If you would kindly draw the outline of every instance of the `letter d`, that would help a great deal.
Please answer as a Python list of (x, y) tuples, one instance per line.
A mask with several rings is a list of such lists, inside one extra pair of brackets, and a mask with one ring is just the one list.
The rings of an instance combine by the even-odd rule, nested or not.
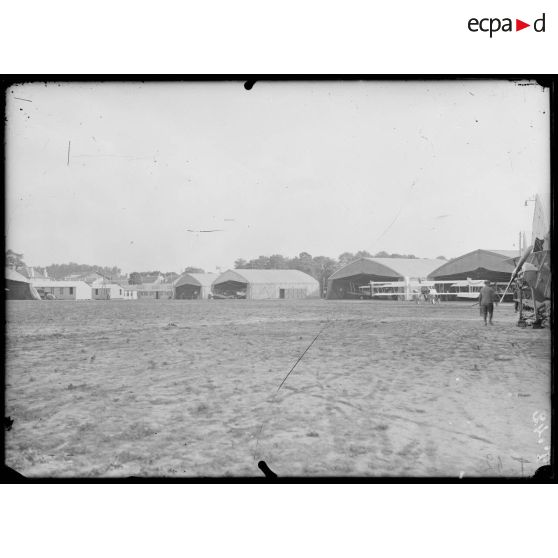
[[(543, 13), (541, 18), (535, 20), (533, 27), (536, 32), (545, 32), (545, 13)], [(539, 22), (542, 22), (542, 24), (541, 28), (538, 27)]]

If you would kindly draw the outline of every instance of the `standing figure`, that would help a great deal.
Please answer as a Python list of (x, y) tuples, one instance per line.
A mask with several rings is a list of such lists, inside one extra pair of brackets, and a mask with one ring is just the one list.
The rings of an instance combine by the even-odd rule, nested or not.
[(429, 299), (432, 304), (437, 304), (439, 301), (437, 290), (433, 287), (432, 286), (429, 290), (429, 296), (428, 294)]
[(489, 279), (484, 282), (485, 286), (481, 290), (479, 294), (479, 302), (481, 313), (483, 317), (484, 321), (484, 325), (487, 325), (487, 316), (488, 318), (488, 322), (491, 326), (494, 323), (492, 322), (494, 307), (494, 303), (497, 303), (497, 296), (496, 291), (492, 288)]
[(513, 297), (514, 305), (514, 309), (516, 313), (519, 311), (520, 299), (521, 298), (520, 287), (517, 281), (516, 281), (514, 285)]

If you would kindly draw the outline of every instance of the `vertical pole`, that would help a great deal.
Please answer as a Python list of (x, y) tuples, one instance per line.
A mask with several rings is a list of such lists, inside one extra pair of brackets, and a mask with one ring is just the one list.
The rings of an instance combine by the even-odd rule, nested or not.
[(531, 292), (533, 306), (534, 318), (535, 323), (537, 320), (537, 307), (535, 297), (534, 289), (532, 288), (530, 288)]

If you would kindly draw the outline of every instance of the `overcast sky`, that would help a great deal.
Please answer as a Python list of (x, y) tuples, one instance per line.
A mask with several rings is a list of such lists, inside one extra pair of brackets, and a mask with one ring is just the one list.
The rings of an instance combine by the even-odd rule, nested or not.
[[(440, 82), (342, 82), (258, 83), (248, 92), (241, 82), (189, 83), (73, 83), (24, 84), (7, 89), (7, 247), (22, 253), (28, 265), (74, 262), (111, 266), (116, 264), (126, 272), (141, 270), (181, 271), (188, 265), (211, 271), (233, 267), (234, 260), (278, 253), (291, 257), (302, 251), (334, 257), (345, 251), (395, 252), (427, 257), (454, 257), (478, 248), (516, 249), (519, 230), (529, 230), (532, 207), (523, 203), (536, 193), (549, 198), (549, 92), (534, 84), (488, 81)], [(187, 230), (224, 229), (213, 233), (191, 233)]]

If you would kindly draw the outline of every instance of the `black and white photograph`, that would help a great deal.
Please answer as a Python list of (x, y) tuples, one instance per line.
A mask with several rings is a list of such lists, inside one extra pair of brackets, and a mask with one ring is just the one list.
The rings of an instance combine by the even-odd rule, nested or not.
[(344, 479), (525, 479), (544, 474), (551, 464), (551, 88), (535, 79), (473, 78), (245, 79), (236, 78), (13, 81), (5, 86), (5, 464), (13, 474), (32, 479), (207, 479), (263, 478)]

